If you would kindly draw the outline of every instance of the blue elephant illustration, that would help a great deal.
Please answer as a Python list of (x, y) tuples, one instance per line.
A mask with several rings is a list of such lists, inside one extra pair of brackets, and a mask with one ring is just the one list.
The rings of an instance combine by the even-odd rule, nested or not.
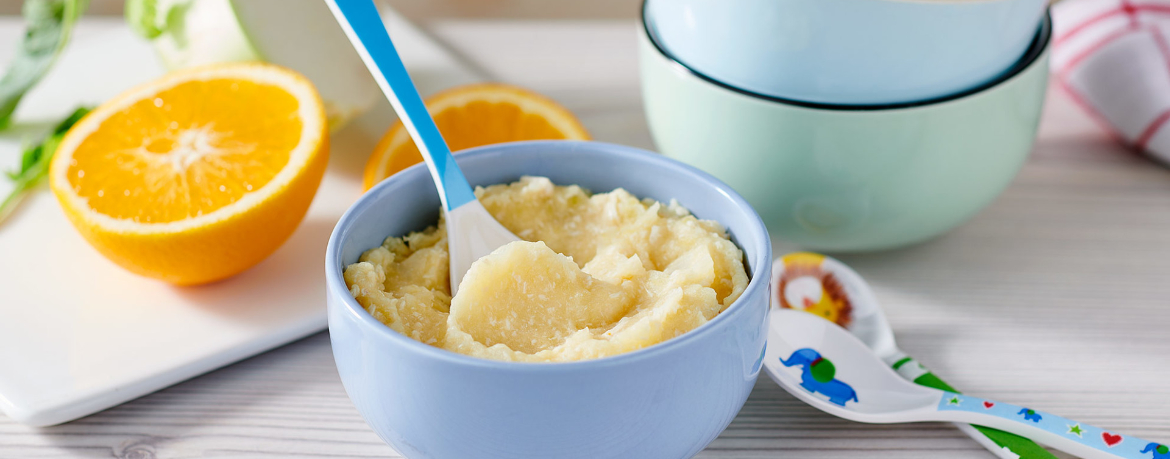
[(835, 368), (831, 362), (823, 357), (815, 350), (809, 348), (805, 348), (793, 352), (787, 360), (780, 358), (781, 363), (787, 367), (802, 366), (802, 387), (813, 393), (820, 393), (828, 397), (830, 402), (842, 406), (850, 401), (857, 402), (858, 398), (853, 388), (840, 380), (834, 379), (835, 373)]
[(1170, 448), (1169, 446), (1151, 442), (1139, 453), (1144, 454), (1153, 452), (1153, 459), (1170, 459)]
[(1024, 415), (1024, 420), (1029, 420), (1035, 423), (1039, 423), (1042, 419), (1042, 416), (1034, 410), (1026, 408), (1022, 408), (1017, 414), (1020, 415), (1020, 414)]

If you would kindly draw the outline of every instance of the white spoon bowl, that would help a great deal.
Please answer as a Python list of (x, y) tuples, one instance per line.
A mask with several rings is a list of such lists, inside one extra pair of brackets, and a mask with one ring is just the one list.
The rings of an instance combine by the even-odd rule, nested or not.
[[(937, 390), (906, 381), (887, 365), (856, 337), (837, 325), (805, 312), (788, 309), (772, 309), (764, 365), (769, 375), (788, 392), (813, 407), (842, 418), (865, 423), (900, 423), (934, 421), (949, 421), (981, 425), (1017, 434), (1086, 459), (1127, 458), (1164, 459), (1170, 449), (1166, 445), (1110, 431), (1026, 407)], [(836, 395), (846, 389), (854, 395), (845, 399)]]

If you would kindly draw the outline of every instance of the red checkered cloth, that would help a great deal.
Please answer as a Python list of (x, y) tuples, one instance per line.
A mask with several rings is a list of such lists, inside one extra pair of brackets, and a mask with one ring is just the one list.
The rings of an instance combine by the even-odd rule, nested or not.
[(1170, 165), (1170, 87), (1170, 4), (1170, 0), (1064, 0), (1053, 6), (1054, 32), (1052, 71), (1058, 82), (1074, 100), (1102, 124), (1111, 130), (1119, 140)]

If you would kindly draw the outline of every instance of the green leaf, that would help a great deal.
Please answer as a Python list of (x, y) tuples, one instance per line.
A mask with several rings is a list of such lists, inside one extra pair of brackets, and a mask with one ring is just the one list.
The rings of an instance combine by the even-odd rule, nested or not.
[(153, 39), (162, 34), (163, 30), (158, 23), (158, 9), (159, 5), (157, 0), (127, 0), (124, 6), (125, 18), (130, 28), (143, 37), (147, 39)]
[(67, 43), (74, 25), (88, 4), (88, 0), (26, 0), (23, 6), (23, 14), (26, 25), (26, 31), (14, 58), (0, 82), (0, 130), (9, 126), (11, 116), (23, 96), (46, 74), (53, 64), (57, 56)]
[(56, 125), (52, 131), (38, 145), (29, 145), (24, 148), (19, 169), (7, 173), (8, 177), (15, 183), (12, 191), (0, 204), (0, 223), (6, 218), (27, 193), (38, 185), (47, 174), (54, 153), (67, 132), (91, 110), (87, 107), (82, 107), (77, 109), (67, 117)]
[(91, 111), (92, 109), (88, 107), (79, 107), (55, 127), (52, 133), (56, 136), (61, 137), (69, 131), (72, 127), (75, 124)]
[[(153, 40), (164, 34), (169, 34), (176, 40), (184, 40), (185, 35), (183, 29), (185, 25), (186, 15), (193, 5), (193, 0), (126, 0), (124, 7), (126, 21), (132, 30), (148, 40)], [(185, 42), (180, 44), (185, 47)]]
[(175, 41), (176, 45), (182, 48), (186, 48), (188, 44), (187, 42), (186, 23), (187, 15), (194, 4), (190, 1), (173, 4), (166, 13), (166, 30)]

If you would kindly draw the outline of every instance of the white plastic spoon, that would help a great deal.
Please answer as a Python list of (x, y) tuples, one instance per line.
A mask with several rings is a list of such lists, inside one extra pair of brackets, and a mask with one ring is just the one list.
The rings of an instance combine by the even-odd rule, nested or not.
[(387, 32), (375, 5), (372, 0), (327, 0), (332, 12), (404, 124), (422, 155), (437, 187), (445, 217), (450, 263), (450, 282), (452, 296), (456, 293), (459, 283), (472, 263), (501, 246), (520, 239), (497, 222), (477, 200), (471, 187), (453, 157), (406, 70)]
[[(809, 252), (796, 252), (778, 258), (773, 265), (772, 302), (774, 306), (806, 311), (818, 315), (841, 325), (864, 343), (880, 358), (906, 380), (937, 389), (955, 392), (957, 391), (897, 347), (893, 331), (868, 283), (854, 270), (834, 258)], [(1057, 459), (1054, 455), (1028, 439), (1004, 432), (957, 422), (956, 427), (1001, 459)]]
[(874, 354), (866, 345), (840, 326), (808, 313), (789, 309), (773, 309), (764, 364), (766, 370), (785, 390), (806, 403), (830, 414), (857, 422), (874, 423), (899, 423), (933, 421), (959, 422), (986, 426), (1020, 435), (1080, 457), (1091, 459), (1121, 458), (1132, 459), (1170, 459), (1170, 446), (1112, 432), (1047, 413), (1015, 405), (933, 389), (906, 381)]

